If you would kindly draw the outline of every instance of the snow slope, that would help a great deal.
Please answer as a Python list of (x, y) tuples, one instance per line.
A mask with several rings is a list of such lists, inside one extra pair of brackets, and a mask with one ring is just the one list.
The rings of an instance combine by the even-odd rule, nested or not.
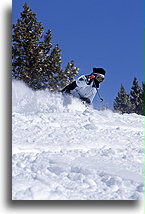
[(143, 198), (143, 116), (135, 114), (126, 114), (122, 115), (114, 113), (109, 110), (101, 111), (96, 110), (91, 107), (87, 107), (81, 103), (76, 99), (62, 97), (62, 94), (53, 94), (47, 91), (34, 92), (22, 83), (17, 81), (12, 83), (13, 90), (12, 99), (13, 104), (12, 123), (13, 133), (12, 156), (12, 176), (13, 180), (12, 187), (12, 199), (15, 200), (137, 200)]

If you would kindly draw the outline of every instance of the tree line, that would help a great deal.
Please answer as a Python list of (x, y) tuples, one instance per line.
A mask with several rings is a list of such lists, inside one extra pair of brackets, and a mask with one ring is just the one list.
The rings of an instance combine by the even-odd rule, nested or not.
[(143, 82), (142, 84), (142, 88), (139, 84), (136, 77), (134, 77), (133, 84), (132, 86), (129, 95), (126, 91), (123, 85), (121, 83), (120, 91), (118, 93), (117, 97), (115, 98), (113, 106), (115, 111), (123, 113), (135, 113), (143, 115), (145, 115), (144, 106), (144, 93), (145, 85)]
[[(52, 33), (49, 28), (45, 34), (44, 32), (44, 28), (42, 25), (42, 23), (37, 21), (37, 18), (35, 12), (34, 14), (26, 2), (23, 7), (23, 11), (20, 13), (20, 17), (15, 25), (13, 23), (12, 30), (12, 78), (24, 81), (28, 86), (34, 90), (41, 90), (47, 88), (52, 91), (59, 91), (74, 80), (74, 79), (78, 74), (79, 68), (75, 67), (73, 59), (70, 63), (69, 61), (64, 70), (62, 67), (61, 52), (58, 43), (53, 47), (51, 40), (52, 40)], [(123, 113), (135, 113), (139, 114), (144, 115), (144, 83), (141, 88), (135, 76), (133, 83), (130, 94), (127, 94), (122, 84), (118, 94), (114, 101), (113, 107), (115, 111)]]
[(26, 2), (23, 7), (23, 11), (20, 13), (20, 17), (17, 21), (16, 25), (13, 24), (12, 29), (12, 78), (22, 80), (30, 87), (34, 90), (46, 89), (47, 88), (53, 91), (57, 91), (61, 89), (71, 82), (73, 81), (74, 77), (78, 75), (79, 68), (75, 67), (73, 60), (66, 65), (65, 69), (62, 69), (61, 50), (57, 44), (53, 47), (51, 40), (52, 38), (52, 33), (50, 29), (44, 34), (44, 28), (42, 25), (42, 23), (37, 21), (36, 14), (32, 12), (32, 11)]

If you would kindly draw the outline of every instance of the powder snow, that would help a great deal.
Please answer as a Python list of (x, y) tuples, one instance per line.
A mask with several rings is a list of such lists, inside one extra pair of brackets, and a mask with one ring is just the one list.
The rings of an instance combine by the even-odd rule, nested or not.
[(13, 81), (12, 84), (12, 199), (15, 200), (138, 200), (143, 199), (143, 122), (144, 117), (136, 114), (120, 114), (107, 110), (100, 111), (84, 105), (77, 99), (63, 96), (59, 93), (52, 93), (47, 90), (43, 91), (33, 91), (29, 88), (19, 81)]

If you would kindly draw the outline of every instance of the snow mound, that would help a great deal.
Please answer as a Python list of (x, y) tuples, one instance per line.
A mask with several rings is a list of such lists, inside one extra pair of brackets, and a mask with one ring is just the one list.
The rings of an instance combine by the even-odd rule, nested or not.
[(135, 114), (128, 114), (120, 115), (109, 110), (99, 111), (84, 105), (77, 99), (62, 96), (60, 93), (52, 93), (47, 90), (43, 91), (33, 91), (27, 87), (24, 83), (17, 81), (13, 81), (12, 86), (12, 93), (13, 115), (12, 113), (13, 143), (12, 148), (13, 178), (12, 199), (15, 200), (138, 200), (143, 198), (143, 116)]
[(12, 100), (13, 112), (14, 112), (26, 114), (32, 113), (30, 114), (45, 113), (55, 113), (66, 112), (83, 111), (87, 108), (83, 105), (78, 99), (73, 98), (73, 99), (68, 96), (64, 96), (60, 93), (53, 93), (48, 90), (36, 91), (34, 91), (27, 87), (23, 82), (19, 81), (13, 81), (12, 84), (12, 92), (13, 90), (12, 96)]

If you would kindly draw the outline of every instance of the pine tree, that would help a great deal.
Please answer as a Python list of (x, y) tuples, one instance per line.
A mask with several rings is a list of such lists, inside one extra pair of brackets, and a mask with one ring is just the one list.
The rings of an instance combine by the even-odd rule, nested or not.
[(74, 62), (72, 59), (72, 61), (68, 63), (65, 69), (66, 70), (61, 70), (61, 72), (59, 74), (58, 79), (60, 87), (60, 89), (63, 89), (64, 87), (72, 82), (73, 82), (74, 78), (74, 77), (78, 75), (79, 68), (78, 68), (74, 66)]
[(13, 32), (12, 39), (13, 43), (12, 50), (12, 76), (17, 79), (22, 79), (30, 86), (34, 88), (39, 79), (39, 73), (41, 72), (41, 68), (39, 65), (39, 56), (41, 56), (41, 50), (39, 46), (39, 41), (42, 37), (43, 30), (42, 23), (37, 21), (35, 12), (34, 14), (25, 2), (23, 7), (24, 9), (22, 13), (21, 14), (21, 18), (19, 19), (18, 20), (16, 25), (13, 25)]
[(72, 59), (72, 61), (68, 63), (65, 69), (65, 74), (67, 75), (68, 79), (67, 80), (67, 84), (68, 84), (73, 81), (75, 75), (76, 77), (78, 74), (79, 68), (78, 68), (74, 66), (74, 62)]
[(131, 88), (131, 93), (130, 91), (132, 106), (134, 114), (135, 113), (139, 114), (143, 114), (143, 91), (139, 85), (139, 84), (136, 77), (134, 77), (133, 84), (133, 86)]
[[(52, 43), (51, 42), (52, 36), (50, 28), (44, 36), (44, 41), (39, 42), (38, 48), (36, 49), (40, 50), (37, 52), (39, 53), (38, 56), (36, 63), (36, 68), (38, 72), (37, 85), (37, 89), (42, 89), (46, 89), (48, 86), (48, 81), (51, 77), (51, 72), (49, 70), (49, 53), (52, 47)], [(38, 86), (38, 82), (40, 86), (40, 88)]]
[(121, 85), (119, 93), (118, 91), (118, 96), (115, 98), (113, 106), (115, 111), (123, 113), (131, 113), (132, 106), (131, 102), (130, 97), (126, 92), (122, 84)]
[(78, 68), (74, 66), (74, 61), (69, 62), (65, 70), (64, 71), (61, 67), (62, 63), (61, 58), (61, 48), (60, 50), (58, 43), (52, 51), (49, 57), (48, 61), (49, 67), (49, 71), (51, 71), (51, 75), (50, 82), (48, 84), (48, 88), (50, 88), (50, 90), (54, 90), (55, 91), (60, 90), (66, 86), (68, 84), (74, 80), (74, 77), (78, 75), (79, 68), (78, 70)]
[(49, 89), (54, 91), (59, 90), (60, 86), (59, 79), (59, 75), (62, 71), (61, 64), (62, 64), (61, 57), (61, 51), (58, 44), (57, 44), (53, 50), (52, 51), (49, 57), (48, 58), (48, 69), (50, 73), (50, 77), (48, 81), (49, 81), (48, 83), (48, 87)]
[(145, 90), (145, 83), (143, 81), (142, 86), (142, 91), (141, 95), (142, 103), (142, 115), (144, 115), (145, 117), (145, 92), (144, 94)]
[(42, 27), (42, 23), (37, 21), (36, 14), (32, 12), (26, 2), (23, 7), (24, 9), (20, 17), (17, 21), (16, 25), (13, 25), (13, 29), (12, 42), (13, 42), (12, 49), (12, 76), (13, 78), (22, 80), (32, 88), (36, 90), (48, 88), (55, 91), (61, 89), (71, 82), (78, 73), (78, 68), (74, 66), (74, 62), (72, 61), (68, 64), (65, 70), (62, 69), (61, 52), (59, 45), (55, 45), (54, 49), (52, 49), (52, 45), (51, 41), (52, 37), (51, 30), (48, 30), (46, 34), (43, 36), (44, 28)]
[(140, 114), (145, 116), (145, 111), (144, 104), (145, 96), (144, 92), (145, 88), (145, 83), (142, 83), (142, 86), (140, 96)]

